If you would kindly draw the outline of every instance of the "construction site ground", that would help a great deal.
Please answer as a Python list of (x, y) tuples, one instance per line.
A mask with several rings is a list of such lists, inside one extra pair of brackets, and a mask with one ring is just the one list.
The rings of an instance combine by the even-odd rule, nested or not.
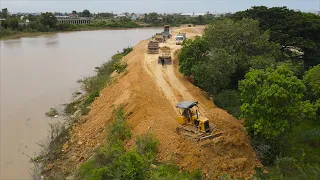
[[(178, 28), (173, 31), (173, 38), (169, 39), (166, 43), (161, 43), (160, 46), (169, 46), (172, 50), (173, 60), (173, 64), (162, 67), (158, 62), (158, 54), (147, 54), (147, 50), (148, 40), (142, 41), (134, 47), (134, 50), (123, 59), (128, 63), (127, 72), (122, 74), (113, 82), (100, 92), (100, 97), (96, 98), (88, 115), (84, 117), (85, 121), (74, 125), (71, 131), (71, 138), (64, 146), (64, 158), (57, 164), (62, 170), (80, 165), (90, 158), (94, 152), (95, 148), (100, 146), (106, 140), (108, 124), (112, 121), (112, 115), (115, 108), (123, 104), (126, 114), (127, 124), (131, 129), (133, 136), (126, 146), (130, 148), (134, 146), (134, 137), (151, 131), (160, 142), (157, 161), (162, 162), (172, 162), (172, 160), (181, 168), (187, 170), (201, 169), (204, 174), (217, 177), (219, 175), (228, 174), (235, 178), (241, 177), (246, 178), (251, 177), (254, 173), (254, 168), (261, 165), (248, 139), (245, 129), (240, 121), (235, 119), (225, 111), (215, 106), (211, 100), (206, 98), (201, 90), (188, 81), (187, 78), (181, 75), (178, 70), (178, 66), (177, 51), (182, 47), (175, 44), (175, 35), (181, 32), (187, 32), (187, 38), (191, 38), (197, 35), (202, 35), (204, 27), (188, 27), (184, 28)], [(205, 147), (201, 147), (196, 143), (176, 133), (176, 128), (181, 125), (175, 120), (179, 113), (175, 106), (179, 101), (194, 100), (199, 101), (199, 109), (202, 117), (209, 119), (211, 125), (215, 125), (221, 135), (214, 139), (212, 143)]]

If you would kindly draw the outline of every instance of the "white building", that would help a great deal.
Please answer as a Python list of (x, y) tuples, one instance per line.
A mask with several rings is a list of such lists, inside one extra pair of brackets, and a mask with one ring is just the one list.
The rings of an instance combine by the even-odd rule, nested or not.
[(193, 12), (191, 13), (183, 13), (179, 14), (182, 16), (193, 17), (203, 16), (207, 14), (208, 13), (197, 13)]

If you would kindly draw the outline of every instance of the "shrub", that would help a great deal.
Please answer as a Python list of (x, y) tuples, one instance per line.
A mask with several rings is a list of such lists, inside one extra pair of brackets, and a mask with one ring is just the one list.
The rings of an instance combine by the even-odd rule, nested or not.
[(86, 106), (90, 105), (95, 99), (95, 98), (99, 96), (99, 92), (98, 91), (94, 91), (90, 93), (84, 104)]
[(240, 93), (236, 90), (225, 90), (215, 95), (214, 100), (215, 105), (222, 108), (223, 109), (228, 110), (226, 111), (234, 116), (234, 117), (239, 118), (241, 114), (240, 109), (241, 104)]
[(77, 110), (77, 108), (75, 106), (80, 102), (73, 102), (68, 104), (67, 104), (64, 110), (64, 111), (67, 115), (71, 115), (75, 113)]
[(58, 113), (56, 109), (55, 108), (51, 108), (47, 113), (46, 111), (46, 116), (50, 117), (54, 117), (54, 116), (58, 115)]
[(110, 140), (111, 142), (115, 142), (115, 141), (119, 140), (123, 141), (126, 140), (131, 137), (131, 133), (129, 129), (126, 126), (125, 122), (124, 113), (123, 109), (119, 109), (117, 112), (116, 118), (115, 122), (113, 122), (110, 128)]
[(127, 63), (123, 62), (117, 62), (114, 64), (114, 68), (118, 74), (119, 73), (120, 73), (125, 71), (127, 66)]
[(136, 143), (136, 148), (137, 152), (141, 155), (146, 155), (152, 160), (153, 160), (158, 152), (158, 148), (159, 142), (157, 139), (156, 140), (152, 134), (148, 133), (149, 134), (142, 135), (138, 137), (137, 136)]
[(308, 130), (301, 133), (300, 137), (298, 138), (300, 142), (304, 143), (316, 148), (320, 148), (320, 129), (311, 129), (313, 130)]

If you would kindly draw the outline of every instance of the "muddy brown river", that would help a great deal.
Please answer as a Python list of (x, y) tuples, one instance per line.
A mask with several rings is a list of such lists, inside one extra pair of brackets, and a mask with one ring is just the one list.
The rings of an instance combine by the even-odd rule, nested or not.
[(147, 39), (157, 32), (159, 32), (163, 29), (152, 28), (148, 29), (114, 30), (88, 31), (51, 34), (34, 37), (0, 41), (0, 139), (0, 158), (1, 162), (0, 175), (0, 179), (31, 179), (30, 170), (31, 165), (28, 161), (41, 149), (37, 144), (46, 139), (48, 132), (48, 124), (63, 119), (62, 117), (56, 118), (49, 118), (44, 115), (51, 108), (59, 108), (63, 104), (70, 102), (73, 92), (79, 89), (79, 85), (76, 81), (86, 76), (93, 75), (95, 67), (100, 65), (108, 60), (112, 55), (126, 47), (134, 45), (143, 39)]

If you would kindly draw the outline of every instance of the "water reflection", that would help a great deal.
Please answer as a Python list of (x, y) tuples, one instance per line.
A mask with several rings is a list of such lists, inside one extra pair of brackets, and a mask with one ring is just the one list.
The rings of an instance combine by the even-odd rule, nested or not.
[(22, 43), (22, 39), (19, 39), (15, 40), (11, 40), (3, 41), (2, 40), (4, 47), (11, 48), (17, 47), (21, 47)]
[(126, 47), (134, 45), (141, 40), (151, 37), (155, 33), (160, 31), (160, 29), (140, 29), (138, 30), (115, 30), (91, 31), (51, 34), (35, 37), (1, 41), (0, 52), (1, 63), (0, 70), (1, 74), (0, 79), (0, 124), (1, 122), (0, 131), (0, 172), (0, 179), (29, 179), (29, 160), (31, 159), (24, 154), (31, 155), (40, 149), (36, 143), (47, 137), (48, 131), (48, 123), (58, 120), (48, 118), (44, 115), (50, 108), (54, 107), (62, 111), (58, 105), (68, 103), (74, 91), (79, 85), (76, 81), (82, 77), (93, 75), (94, 67), (99, 66), (115, 53)]

